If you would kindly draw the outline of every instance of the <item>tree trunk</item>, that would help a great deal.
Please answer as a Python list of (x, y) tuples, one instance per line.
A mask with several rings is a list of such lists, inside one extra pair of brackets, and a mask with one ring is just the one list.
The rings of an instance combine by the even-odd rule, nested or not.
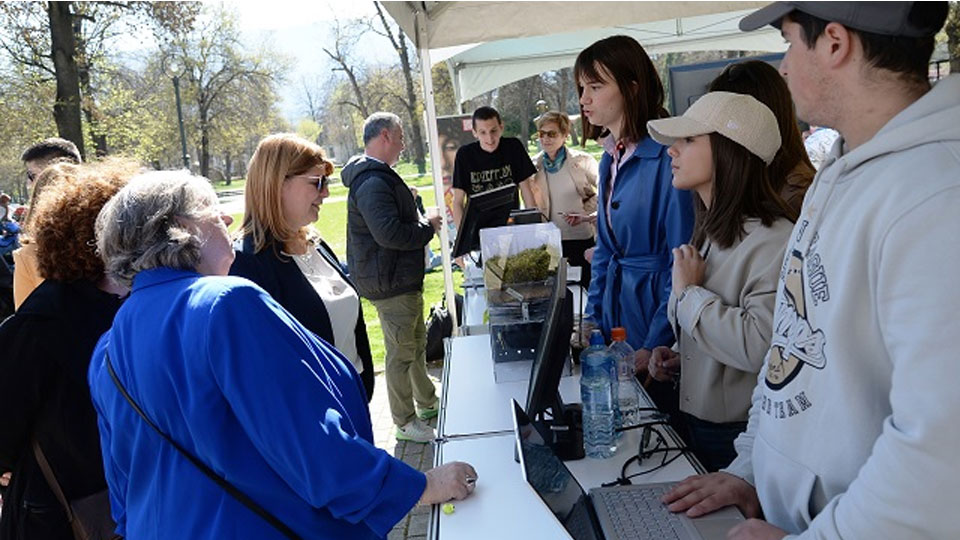
[[(78, 72), (80, 85), (84, 95), (81, 105), (82, 112), (87, 123), (87, 127), (92, 140), (95, 146), (95, 155), (98, 157), (106, 156), (108, 152), (106, 134), (100, 130), (99, 119), (100, 115), (93, 97), (93, 90), (90, 83), (90, 71), (88, 62), (78, 62)], [(77, 42), (81, 44), (82, 49), (82, 42)]]
[[(559, 111), (566, 113), (567, 109), (566, 107), (571, 89), (576, 87), (575, 85), (571, 85), (572, 69), (568, 68), (565, 68), (560, 71), (560, 88)], [(578, 136), (576, 123), (571, 122), (571, 144), (575, 146), (580, 144)]]
[(400, 45), (399, 55), (406, 84), (407, 104), (407, 108), (410, 121), (412, 139), (414, 154), (414, 160), (417, 166), (418, 173), (422, 175), (426, 173), (424, 143), (420, 122), (416, 115), (417, 105), (417, 98), (414, 89), (413, 75), (405, 39), (401, 33), (398, 37)]
[(413, 75), (406, 42), (402, 32), (398, 31), (395, 38), (379, 4), (375, 3), (375, 7), (388, 38), (394, 47), (400, 59), (406, 87), (406, 100), (404, 104), (408, 114), (410, 126), (410, 131), (413, 147), (414, 161), (417, 166), (418, 172), (421, 176), (426, 173), (425, 146), (420, 121), (417, 117), (417, 98), (414, 90)]
[(224, 173), (225, 179), (225, 183), (227, 186), (231, 185), (232, 175), (232, 171), (231, 152), (227, 151), (225, 157), (225, 169)]
[(200, 175), (205, 178), (209, 178), (209, 165), (210, 161), (209, 146), (209, 137), (210, 127), (208, 119), (208, 111), (201, 99), (200, 104), (198, 117), (201, 136), (200, 145)]
[(108, 154), (106, 134), (100, 128), (99, 123), (101, 116), (94, 98), (95, 93), (91, 85), (90, 68), (90, 62), (87, 53), (87, 45), (83, 38), (83, 18), (75, 16), (73, 22), (73, 30), (76, 47), (76, 60), (80, 87), (82, 95), (81, 108), (91, 139), (94, 143), (96, 157), (102, 157)]
[(51, 37), (51, 49), (56, 75), (56, 101), (54, 105), (54, 117), (60, 137), (72, 141), (77, 147), (81, 154), (85, 156), (80, 107), (81, 102), (79, 78), (76, 60), (76, 46), (73, 30), (72, 2), (58, 2), (52, 1), (47, 3)]

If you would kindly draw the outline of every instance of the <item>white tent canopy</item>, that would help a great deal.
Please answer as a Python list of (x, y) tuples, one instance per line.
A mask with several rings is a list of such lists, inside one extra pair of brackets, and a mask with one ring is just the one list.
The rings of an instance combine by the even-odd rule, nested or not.
[(479, 45), (453, 56), (447, 60), (461, 102), (514, 81), (544, 72), (571, 67), (580, 51), (596, 41), (617, 34), (629, 35), (641, 43), (649, 54), (706, 50), (735, 50), (780, 51), (786, 47), (778, 31), (771, 28), (767, 31), (744, 33), (737, 28), (738, 21), (753, 10), (743, 10), (735, 12), (705, 15), (630, 25), (623, 25), (545, 36), (511, 39)]
[(782, 51), (786, 47), (777, 30), (772, 28), (750, 33), (741, 32), (736, 26), (741, 18), (766, 2), (381, 2), (409, 36), (415, 36), (415, 12), (419, 9), (424, 14), (428, 43), (418, 43), (419, 48), (426, 45), (434, 62), (446, 60), (451, 71), (458, 103), (514, 81), (544, 72), (572, 66), (577, 54), (588, 45), (602, 38), (618, 34), (630, 35), (639, 41), (650, 54), (703, 50), (739, 50)]
[[(435, 2), (386, 1), (381, 3), (417, 47), (419, 52), (436, 200), (443, 201), (443, 193), (431, 70), (433, 61), (447, 60), (453, 74), (455, 91), (459, 102), (505, 84), (542, 72), (572, 66), (576, 54), (592, 42), (610, 35), (625, 34), (633, 36), (651, 53), (720, 49), (781, 51), (786, 48), (777, 31), (769, 29), (751, 33), (740, 33), (736, 25), (745, 13), (763, 6), (768, 2)], [(447, 300), (453, 297), (450, 250), (446, 227), (441, 227), (441, 235)], [(455, 303), (447, 301), (456, 322)]]

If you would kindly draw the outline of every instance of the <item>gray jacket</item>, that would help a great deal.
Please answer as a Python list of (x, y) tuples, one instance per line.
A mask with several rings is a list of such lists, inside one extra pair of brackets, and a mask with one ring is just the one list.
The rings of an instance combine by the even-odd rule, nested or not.
[(347, 228), (347, 257), (350, 274), (361, 296), (373, 300), (385, 299), (409, 292), (422, 291), (425, 267), (424, 247), (431, 241), (435, 232), (431, 224), (420, 216), (409, 188), (395, 171), (384, 163), (365, 155), (352, 157), (341, 173), (343, 184), (349, 188)]

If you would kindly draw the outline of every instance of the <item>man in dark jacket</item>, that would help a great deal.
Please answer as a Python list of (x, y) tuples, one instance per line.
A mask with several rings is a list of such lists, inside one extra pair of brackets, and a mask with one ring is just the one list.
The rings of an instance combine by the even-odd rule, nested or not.
[(398, 439), (424, 443), (434, 440), (435, 431), (424, 421), (437, 415), (438, 401), (434, 387), (427, 374), (425, 362), (425, 328), (423, 310), (424, 249), (440, 226), (440, 216), (427, 220), (418, 211), (409, 188), (392, 168), (404, 148), (403, 130), (398, 116), (378, 111), (365, 120), (364, 128), (365, 153), (350, 160), (341, 173), (343, 184), (348, 187), (347, 259), (352, 278), (361, 296), (370, 300), (377, 309), (385, 340), (385, 371), (389, 403)]

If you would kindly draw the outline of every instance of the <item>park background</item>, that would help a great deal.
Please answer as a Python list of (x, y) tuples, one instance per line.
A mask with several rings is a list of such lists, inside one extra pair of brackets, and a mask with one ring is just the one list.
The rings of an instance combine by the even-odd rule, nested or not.
[[(135, 157), (149, 168), (165, 169), (186, 167), (211, 180), (238, 227), (242, 219), (242, 194), (246, 164), (260, 139), (273, 132), (294, 132), (321, 145), (338, 166), (362, 150), (360, 128), (365, 117), (380, 109), (398, 114), (404, 123), (408, 147), (397, 169), (410, 185), (417, 186), (426, 206), (434, 206), (434, 192), (424, 126), (420, 70), (416, 48), (376, 2), (314, 2), (281, 0), (272, 2), (0, 2), (0, 104), (5, 118), (0, 124), (0, 189), (22, 205), (27, 199), (24, 170), (19, 158), (22, 149), (41, 139), (56, 135), (76, 142), (87, 161), (112, 154)], [(505, 118), (505, 134), (526, 141), (531, 156), (538, 151), (533, 120), (544, 107), (578, 115), (577, 91), (570, 67), (518, 80), (457, 105), (447, 65), (440, 62), (431, 68), (437, 115), (466, 113), (481, 105), (494, 105)], [(346, 257), (346, 190), (339, 182), (339, 166), (315, 227), (343, 260)], [(652, 59), (666, 82), (667, 67), (750, 56), (752, 51), (707, 51), (654, 55)], [(949, 71), (960, 72), (960, 4), (951, 1), (951, 13), (934, 58), (953, 58)], [(382, 335), (374, 308), (365, 300), (363, 307), (378, 372), (383, 364)], [(425, 309), (441, 300), (444, 274), (438, 270), (425, 274)], [(598, 145), (588, 140), (586, 150), (599, 157)], [(439, 251), (439, 239), (433, 239), (432, 250)], [(453, 274), (458, 289), (462, 276)]]

